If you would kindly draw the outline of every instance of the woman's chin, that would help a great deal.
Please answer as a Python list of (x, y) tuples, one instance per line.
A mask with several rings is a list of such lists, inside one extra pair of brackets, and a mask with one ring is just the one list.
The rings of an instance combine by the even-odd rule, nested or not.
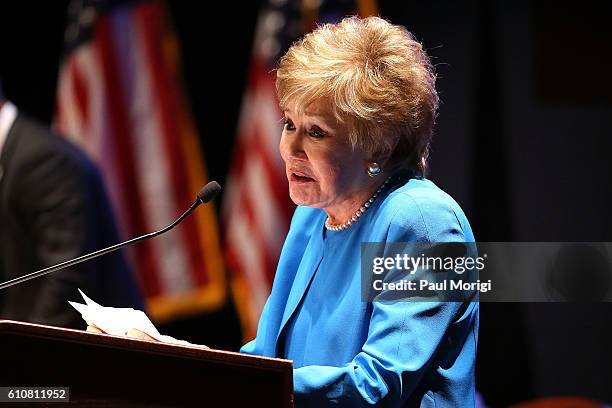
[(294, 188), (290, 187), (289, 194), (291, 199), (295, 205), (300, 206), (315, 206), (317, 200), (313, 200), (312, 196), (301, 190), (301, 188)]
[(297, 194), (291, 194), (290, 192), (290, 197), (293, 203), (298, 206), (308, 206), (310, 203), (310, 201), (303, 198), (301, 195)]

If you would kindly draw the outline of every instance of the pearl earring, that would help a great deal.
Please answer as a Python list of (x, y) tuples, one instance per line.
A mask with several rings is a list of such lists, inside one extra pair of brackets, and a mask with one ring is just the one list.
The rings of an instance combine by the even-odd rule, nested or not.
[(377, 162), (374, 162), (370, 163), (367, 169), (367, 173), (369, 177), (373, 178), (379, 175), (382, 171), (382, 170)]

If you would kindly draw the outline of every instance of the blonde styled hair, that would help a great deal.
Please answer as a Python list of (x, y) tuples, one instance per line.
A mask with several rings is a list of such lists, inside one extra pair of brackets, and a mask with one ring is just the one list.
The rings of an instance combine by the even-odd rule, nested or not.
[(353, 147), (361, 149), (369, 154), (373, 160), (387, 160), (384, 171), (411, 170), (421, 175), (425, 174), (435, 118), (438, 106), (438, 97), (435, 87), (435, 74), (431, 63), (421, 44), (403, 27), (394, 25), (379, 17), (360, 18), (355, 16), (345, 18), (339, 23), (322, 25), (294, 44), (282, 58), (277, 71), (276, 88), (281, 109), (285, 110), (292, 106), (303, 112), (313, 102), (323, 100), (329, 103), (336, 119), (348, 126), (350, 141)]

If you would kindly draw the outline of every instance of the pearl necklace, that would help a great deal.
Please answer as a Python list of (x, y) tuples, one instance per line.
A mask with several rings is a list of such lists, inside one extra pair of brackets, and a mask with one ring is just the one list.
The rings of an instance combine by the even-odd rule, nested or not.
[(328, 216), (325, 222), (325, 228), (332, 231), (339, 231), (347, 229), (355, 223), (367, 210), (390, 181), (391, 177), (388, 177), (382, 184), (366, 202), (356, 212), (350, 219), (343, 223), (338, 225), (333, 225), (331, 224)]

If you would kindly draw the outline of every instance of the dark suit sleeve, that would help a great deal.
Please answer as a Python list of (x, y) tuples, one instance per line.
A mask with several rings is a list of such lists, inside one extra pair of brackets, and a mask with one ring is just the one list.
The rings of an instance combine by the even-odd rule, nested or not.
[[(55, 136), (49, 135), (49, 145), (35, 151), (18, 171), (22, 176), (21, 189), (19, 197), (27, 233), (34, 246), (40, 269), (81, 255), (85, 246), (86, 235), (88, 227), (86, 210), (87, 190), (87, 175), (82, 162), (70, 148), (59, 142)], [(84, 281), (83, 266), (70, 268), (41, 277), (40, 288), (36, 299), (31, 299), (33, 306), (28, 321), (65, 326), (75, 326), (81, 317), (67, 305), (67, 300), (74, 299), (77, 294), (77, 287), (83, 287)]]

